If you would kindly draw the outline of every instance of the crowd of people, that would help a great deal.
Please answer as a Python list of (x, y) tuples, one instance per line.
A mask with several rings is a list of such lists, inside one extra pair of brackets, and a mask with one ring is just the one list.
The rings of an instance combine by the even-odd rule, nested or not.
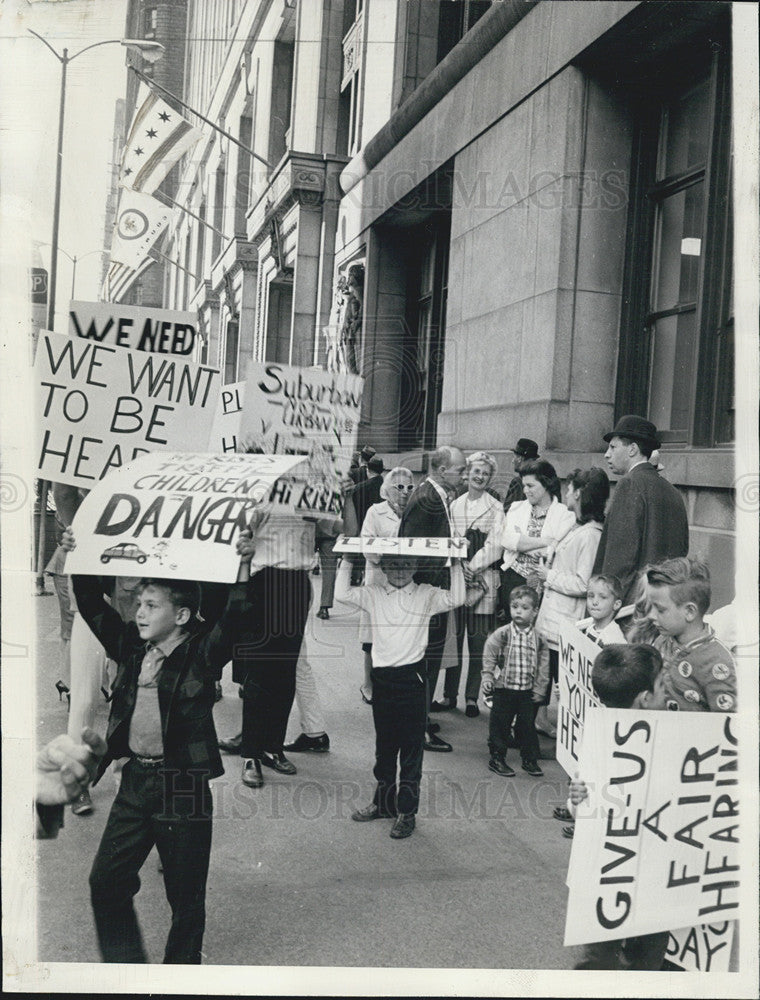
[[(375, 728), (375, 791), (371, 802), (351, 815), (357, 823), (388, 818), (391, 838), (404, 840), (415, 830), (424, 754), (452, 752), (437, 720), (458, 707), (464, 673), (463, 714), (472, 720), (489, 711), (483, 753), (491, 772), (507, 779), (516, 773), (507, 760), (509, 747), (518, 747), (524, 772), (537, 779), (543, 775), (537, 731), (556, 738), (549, 709), (558, 679), (558, 631), (575, 622), (601, 650), (593, 678), (603, 704), (672, 710), (733, 712), (737, 709), (736, 672), (724, 626), (719, 637), (705, 620), (711, 599), (708, 567), (690, 556), (687, 517), (682, 496), (658, 471), (658, 435), (655, 426), (639, 416), (626, 416), (605, 436), (607, 468), (619, 479), (610, 500), (610, 480), (603, 468), (573, 469), (561, 478), (531, 439), (520, 438), (514, 447), (514, 473), (503, 499), (494, 488), (498, 462), (490, 453), (443, 446), (430, 455), (427, 475), (419, 484), (405, 466), (387, 470), (370, 447), (356, 456), (342, 522), (288, 519), (264, 504), (237, 541), (240, 577), (232, 587), (160, 579), (134, 581), (121, 604), (112, 582), (96, 577), (72, 578), (76, 617), (115, 667), (102, 695), (112, 703), (104, 748), (99, 746), (96, 780), (112, 761), (127, 760), (89, 881), (101, 952), (105, 961), (146, 961), (133, 906), (140, 868), (154, 843), (158, 848), (173, 919), (164, 961), (200, 962), (212, 816), (208, 782), (224, 772), (219, 749), (242, 757), (241, 781), (253, 790), (264, 785), (263, 767), (291, 776), (297, 769), (284, 752), (325, 752), (329, 748), (314, 677), (302, 644), (312, 598), (310, 572), (318, 555), (322, 590), (316, 617), (328, 622), (334, 599), (360, 608), (356, 685), (371, 709)], [(378, 555), (337, 557), (333, 545), (340, 530), (351, 537), (465, 539), (466, 557)], [(218, 741), (212, 715), (222, 671), (230, 661), (241, 698), (242, 726), (238, 736)], [(659, 968), (664, 956), (658, 938), (639, 961), (626, 941), (584, 955), (582, 968)], [(91, 718), (92, 691), (101, 688), (99, 676), (70, 691), (74, 741)], [(457, 662), (446, 671), (440, 698), (434, 697), (451, 623)], [(585, 794), (579, 781), (567, 806), (554, 811), (571, 837), (574, 806)], [(284, 746), (288, 717), (297, 699), (304, 730), (294, 743)], [(70, 511), (58, 509), (64, 524), (61, 551), (75, 547)], [(53, 809), (75, 796), (58, 782)], [(78, 803), (89, 782), (81, 777), (72, 783)], [(67, 585), (57, 586), (63, 612)]]

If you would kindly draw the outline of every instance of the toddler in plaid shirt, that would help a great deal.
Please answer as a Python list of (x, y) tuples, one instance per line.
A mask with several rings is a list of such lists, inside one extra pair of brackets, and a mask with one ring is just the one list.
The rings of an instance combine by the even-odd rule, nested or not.
[(533, 702), (540, 703), (545, 696), (549, 680), (549, 655), (548, 648), (533, 627), (538, 609), (539, 600), (537, 592), (528, 586), (521, 585), (511, 590), (509, 598), (511, 622), (492, 633), (485, 645), (483, 655), (482, 690), (484, 695), (492, 695), (488, 742), (490, 754), (489, 769), (502, 776), (514, 776), (515, 772), (506, 762), (509, 732), (516, 715), (523, 771), (535, 776), (542, 776), (543, 772), (538, 765), (539, 747), (535, 728)]

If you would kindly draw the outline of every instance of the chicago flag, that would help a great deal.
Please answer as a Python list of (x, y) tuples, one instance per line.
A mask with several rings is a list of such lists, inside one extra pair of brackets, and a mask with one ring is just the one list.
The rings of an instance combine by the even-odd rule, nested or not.
[(179, 158), (201, 138), (203, 133), (193, 126), (145, 85), (141, 83), (138, 93), (137, 108), (123, 152), (119, 180), (120, 186), (150, 194), (157, 188)]

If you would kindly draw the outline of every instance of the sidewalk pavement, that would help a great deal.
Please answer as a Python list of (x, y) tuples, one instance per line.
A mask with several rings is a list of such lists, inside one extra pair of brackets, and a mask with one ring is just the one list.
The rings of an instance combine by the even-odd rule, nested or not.
[[(357, 630), (358, 615), (346, 605), (336, 605), (328, 622), (314, 618), (319, 602), (315, 592), (305, 641), (324, 709), (331, 746), (329, 754), (291, 754), (299, 774), (289, 777), (266, 771), (264, 788), (253, 791), (240, 783), (240, 758), (224, 757), (226, 774), (212, 783), (215, 805), (214, 837), (208, 885), (204, 963), (229, 965), (350, 966), (428, 968), (569, 969), (573, 957), (562, 945), (566, 896), (565, 878), (570, 847), (551, 811), (566, 800), (566, 777), (555, 760), (542, 761), (544, 779), (533, 778), (519, 769), (519, 751), (509, 751), (517, 776), (507, 780), (488, 771), (487, 710), (469, 720), (461, 709), (439, 715), (441, 734), (455, 746), (453, 754), (425, 754), (419, 817), (413, 837), (399, 842), (388, 838), (390, 822), (352, 823), (350, 811), (369, 802), (373, 788), (374, 735), (370, 708), (361, 701), (362, 659)], [(58, 840), (38, 842), (38, 954), (42, 961), (99, 962), (89, 900), (88, 874), (116, 788), (116, 779), (110, 770), (92, 793), (95, 812), (80, 818), (68, 813)], [(58, 675), (58, 611), (54, 596), (38, 600), (38, 737), (40, 745), (66, 728), (66, 709), (53, 687)], [(160, 963), (171, 916), (153, 851), (143, 867), (136, 905), (150, 959)], [(239, 731), (241, 704), (227, 666), (223, 682), (224, 698), (215, 708), (216, 730), (221, 737)], [(287, 739), (297, 736), (301, 727), (294, 707)], [(109, 706), (99, 707), (98, 725), (104, 732)], [(554, 745), (541, 737), (544, 751)]]

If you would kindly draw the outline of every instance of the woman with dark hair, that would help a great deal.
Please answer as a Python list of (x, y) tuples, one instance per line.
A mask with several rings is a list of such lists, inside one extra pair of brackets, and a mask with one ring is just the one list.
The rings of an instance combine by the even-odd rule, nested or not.
[(510, 620), (508, 595), (514, 587), (527, 584), (540, 587), (537, 571), (541, 563), (541, 557), (554, 548), (575, 524), (575, 516), (560, 500), (560, 483), (553, 465), (543, 460), (531, 460), (522, 463), (518, 470), (527, 499), (512, 504), (503, 521), (495, 523), (484, 545), (469, 562), (471, 572), (479, 572), (503, 555), (500, 595), (500, 603), (506, 622)]
[[(601, 536), (606, 504), (610, 494), (609, 480), (605, 472), (598, 467), (585, 471), (576, 468), (566, 479), (565, 505), (575, 515), (576, 523), (552, 551), (548, 550), (536, 573), (544, 583), (544, 596), (535, 627), (549, 647), (551, 679), (545, 702), (549, 701), (552, 681), (556, 683), (558, 678), (558, 630), (564, 623), (574, 623), (585, 616), (586, 594)], [(537, 724), (543, 732), (553, 735), (543, 708)]]

